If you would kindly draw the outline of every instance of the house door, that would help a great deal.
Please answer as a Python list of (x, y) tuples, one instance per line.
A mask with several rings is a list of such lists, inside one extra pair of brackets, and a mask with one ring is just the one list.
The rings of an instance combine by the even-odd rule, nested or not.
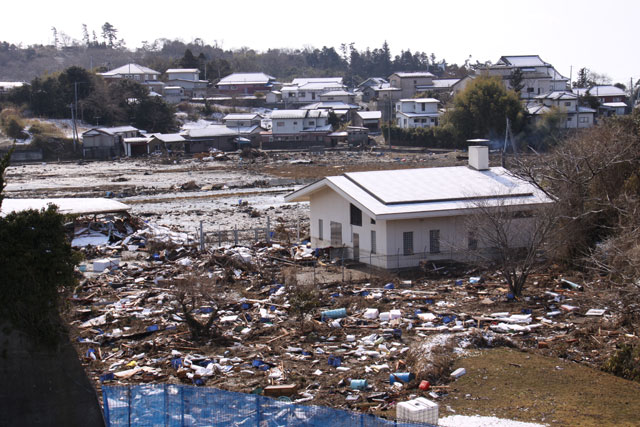
[(354, 261), (359, 262), (359, 234), (357, 233), (353, 233), (353, 257)]

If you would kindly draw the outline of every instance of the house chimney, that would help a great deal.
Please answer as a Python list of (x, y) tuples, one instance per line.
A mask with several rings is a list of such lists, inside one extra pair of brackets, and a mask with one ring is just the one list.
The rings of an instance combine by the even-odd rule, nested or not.
[(489, 150), (488, 146), (480, 146), (477, 145), (473, 146), (468, 146), (468, 166), (476, 170), (480, 171), (489, 169)]

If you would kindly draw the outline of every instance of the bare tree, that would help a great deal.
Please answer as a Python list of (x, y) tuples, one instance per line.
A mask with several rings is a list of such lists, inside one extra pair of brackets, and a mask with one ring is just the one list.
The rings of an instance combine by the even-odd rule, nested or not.
[(194, 275), (189, 275), (183, 278), (174, 279), (172, 283), (173, 295), (178, 314), (183, 317), (191, 333), (192, 339), (196, 340), (211, 339), (216, 342), (222, 344), (228, 341), (222, 334), (220, 330), (214, 322), (218, 314), (218, 301), (212, 296), (216, 289), (216, 281), (211, 279), (198, 277)]
[(481, 261), (495, 261), (498, 265), (502, 276), (509, 286), (509, 290), (515, 297), (520, 297), (525, 286), (528, 276), (537, 263), (540, 253), (548, 242), (556, 222), (553, 204), (523, 206), (517, 205), (509, 205), (504, 198), (496, 203), (492, 203), (485, 200), (474, 202), (475, 213), (467, 218), (467, 227), (470, 232), (468, 240), (471, 252)]

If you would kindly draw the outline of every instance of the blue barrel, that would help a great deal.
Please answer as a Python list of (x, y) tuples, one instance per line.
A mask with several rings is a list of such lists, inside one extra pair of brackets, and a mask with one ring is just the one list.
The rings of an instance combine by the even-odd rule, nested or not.
[(404, 372), (406, 373), (395, 372), (397, 373), (394, 373), (390, 374), (390, 384), (394, 384), (397, 381), (402, 383), (406, 383), (412, 380), (414, 377), (412, 373)]
[(347, 308), (339, 308), (341, 309), (337, 309), (325, 311), (321, 313), (321, 320), (343, 318), (347, 316), (346, 309)]
[(350, 388), (354, 390), (361, 390), (366, 389), (368, 385), (366, 379), (352, 379), (350, 382)]

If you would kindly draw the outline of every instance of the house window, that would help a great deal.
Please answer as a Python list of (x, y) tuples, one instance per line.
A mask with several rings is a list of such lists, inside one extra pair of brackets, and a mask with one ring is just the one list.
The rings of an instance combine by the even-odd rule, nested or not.
[(305, 92), (299, 92), (298, 96), (301, 97), (305, 97)]
[(580, 117), (580, 123), (589, 123), (589, 117)]
[(309, 121), (309, 126), (314, 126), (315, 124), (315, 122), (313, 121)]
[(311, 99), (314, 100), (316, 99), (316, 94), (317, 93), (313, 92), (311, 94)]
[(318, 221), (318, 236), (319, 240), (323, 240), (323, 221), (324, 220), (320, 219)]
[(566, 101), (565, 104), (565, 106), (569, 107), (571, 106), (571, 102), (570, 101)]
[(298, 123), (299, 122), (295, 121), (294, 120), (293, 125), (297, 125)]
[(281, 121), (280, 122), (276, 122), (276, 126), (279, 127), (284, 127), (285, 125), (285, 123)]
[(377, 224), (376, 223), (375, 219), (371, 218), (370, 221), (371, 224), (373, 225)]
[(291, 98), (295, 97), (295, 93), (291, 92), (289, 94), (290, 99)]
[(528, 87), (527, 90), (528, 93), (532, 93), (534, 92), (534, 88), (532, 87)]
[(422, 111), (426, 111), (426, 104), (424, 103), (421, 104), (421, 109)]
[(408, 255), (412, 255), (413, 253), (413, 232), (403, 232), (403, 255), (407, 256)]
[(350, 204), (350, 223), (351, 225), (362, 226), (362, 211), (358, 208), (352, 204)]
[(371, 230), (371, 253), (373, 254), (377, 253), (376, 230)]
[(572, 117), (567, 117), (567, 122), (568, 122), (572, 121)]
[(468, 232), (468, 250), (477, 250), (478, 246), (478, 242), (475, 231), (472, 230)]
[(429, 238), (430, 236), (429, 243), (430, 253), (440, 253), (440, 230), (430, 230), (429, 233)]
[(337, 222), (331, 221), (330, 224), (331, 242), (331, 246), (341, 246), (343, 242), (342, 241), (342, 224)]

